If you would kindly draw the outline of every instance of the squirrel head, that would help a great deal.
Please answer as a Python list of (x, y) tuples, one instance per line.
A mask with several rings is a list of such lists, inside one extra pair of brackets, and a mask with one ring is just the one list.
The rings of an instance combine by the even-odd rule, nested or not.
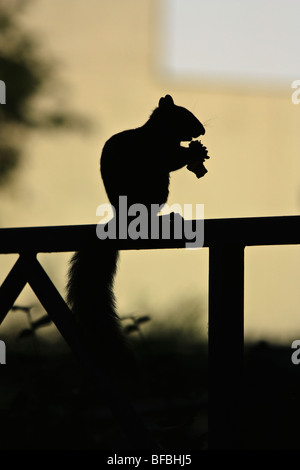
[(201, 123), (190, 111), (183, 107), (175, 105), (172, 96), (168, 94), (164, 97), (161, 97), (159, 101), (158, 108), (156, 108), (156, 115), (159, 120), (162, 131), (166, 133), (168, 137), (178, 141), (190, 141), (195, 138), (205, 134), (205, 129)]

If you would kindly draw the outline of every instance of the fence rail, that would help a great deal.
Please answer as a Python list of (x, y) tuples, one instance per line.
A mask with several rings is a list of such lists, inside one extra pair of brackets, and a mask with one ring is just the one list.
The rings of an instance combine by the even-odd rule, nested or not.
[[(204, 221), (204, 247), (210, 247), (216, 244), (238, 243), (244, 246), (298, 244), (300, 237), (300, 216), (283, 216), (281, 217), (239, 218), (217, 219), (209, 219)], [(67, 252), (76, 251), (91, 245), (104, 242), (96, 238), (96, 225), (51, 226), (16, 228), (0, 228), (0, 254), (9, 253), (18, 253), (29, 250), (35, 252)], [(184, 237), (179, 240), (129, 240), (105, 240), (106, 243), (116, 247), (121, 250), (146, 249), (183, 248), (189, 240)]]
[[(300, 216), (217, 219), (204, 220), (204, 247), (209, 248), (209, 449), (234, 449), (242, 446), (242, 387), (244, 336), (244, 250), (246, 246), (263, 245), (283, 245), (300, 244)], [(184, 248), (189, 241), (184, 236), (180, 239), (138, 240), (99, 240), (96, 236), (96, 225), (8, 228), (0, 229), (0, 254), (19, 253), (20, 256), (0, 288), (0, 323), (3, 320), (27, 282), (28, 282), (71, 349), (102, 391), (103, 383), (107, 384), (106, 398), (112, 412), (116, 416), (134, 448), (155, 449), (156, 445), (129, 402), (120, 394), (114, 377), (107, 377), (107, 370), (100, 371), (91, 365), (92, 361), (81, 345), (71, 312), (36, 258), (38, 252), (69, 252), (96, 247), (103, 243), (124, 250)]]

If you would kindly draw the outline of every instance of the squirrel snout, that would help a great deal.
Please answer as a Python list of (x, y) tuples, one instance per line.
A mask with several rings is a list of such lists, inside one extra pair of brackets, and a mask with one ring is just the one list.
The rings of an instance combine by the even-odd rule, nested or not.
[(205, 129), (201, 122), (199, 120), (198, 131), (198, 132), (196, 136), (194, 137), (199, 137), (200, 135), (204, 135), (205, 133)]

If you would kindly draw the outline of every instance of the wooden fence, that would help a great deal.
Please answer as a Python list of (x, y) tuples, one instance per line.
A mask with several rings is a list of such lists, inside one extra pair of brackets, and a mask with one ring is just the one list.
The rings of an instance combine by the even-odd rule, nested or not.
[[(209, 436), (209, 449), (237, 449), (242, 446), (243, 372), (244, 330), (244, 249), (248, 246), (300, 244), (300, 216), (279, 217), (216, 219), (204, 221), (204, 248), (209, 248)], [(24, 287), (28, 283), (89, 376), (94, 380), (95, 386), (104, 391), (108, 405), (127, 436), (132, 449), (157, 449), (156, 444), (131, 404), (129, 399), (119, 392), (119, 388), (114, 376), (94, 366), (93, 361), (81, 344), (70, 310), (35, 256), (41, 252), (67, 252), (78, 251), (86, 247), (98, 249), (99, 243), (105, 243), (121, 250), (136, 250), (184, 248), (189, 241), (184, 236), (180, 239), (136, 240), (99, 240), (96, 236), (96, 225), (78, 226), (35, 227), (23, 228), (8, 228), (0, 229), (0, 254), (18, 253), (20, 256), (0, 288), (0, 324), (12, 307), (16, 299)]]

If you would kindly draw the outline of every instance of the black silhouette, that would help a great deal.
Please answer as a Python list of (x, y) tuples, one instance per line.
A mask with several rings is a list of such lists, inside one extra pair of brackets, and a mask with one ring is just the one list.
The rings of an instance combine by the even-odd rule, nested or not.
[[(161, 206), (166, 203), (169, 191), (169, 173), (188, 165), (189, 170), (194, 172), (198, 178), (206, 173), (203, 163), (204, 159), (208, 158), (206, 148), (199, 142), (193, 141), (188, 148), (180, 145), (181, 141), (189, 141), (205, 133), (203, 125), (192, 113), (183, 107), (175, 105), (171, 95), (160, 98), (158, 107), (154, 110), (149, 119), (143, 126), (114, 135), (105, 143), (101, 158), (101, 173), (107, 194), (118, 215), (119, 196), (127, 196), (127, 206), (140, 202), (150, 210), (151, 203)], [(75, 253), (71, 261), (68, 286), (68, 301), (79, 323), (81, 333), (97, 356), (104, 357), (114, 369), (124, 369), (129, 359), (123, 336), (119, 324), (113, 291), (113, 283), (119, 253), (103, 244), (103, 248), (99, 247), (97, 252), (88, 249)]]

